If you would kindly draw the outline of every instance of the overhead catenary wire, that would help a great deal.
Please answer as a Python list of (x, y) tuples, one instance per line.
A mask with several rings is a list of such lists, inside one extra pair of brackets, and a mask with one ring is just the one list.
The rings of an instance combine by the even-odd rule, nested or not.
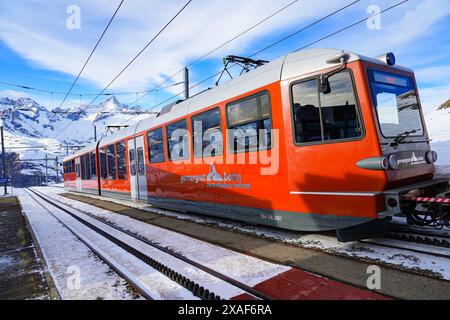
[[(211, 50), (207, 52), (198, 58), (188, 64), (167, 78), (151, 90), (147, 91), (144, 95), (137, 99), (136, 99), (135, 103), (141, 100), (145, 97), (150, 93), (158, 89), (165, 83), (172, 79), (179, 74), (186, 68), (188, 68), (201, 61), (213, 53), (235, 40), (247, 33), (278, 14), (282, 12), (293, 5), (300, 0), (294, 0), (271, 14), (233, 37)], [(357, 0), (357, 2), (361, 0)]]
[[(46, 89), (38, 88), (21, 84), (14, 83), (8, 82), (0, 81), (0, 85), (15, 87), (27, 90), (45, 93), (49, 94), (60, 95), (65, 95), (66, 93), (67, 92), (58, 91), (54, 91)], [(141, 91), (119, 92), (110, 92), (102, 93), (101, 96), (125, 95), (132, 95), (145, 93), (149, 91), (150, 90), (139, 90)], [(70, 93), (69, 96), (94, 96), (98, 95), (98, 93)]]
[[(250, 56), (251, 57), (264, 51), (299, 33), (304, 31), (309, 28), (331, 17), (353, 5), (359, 2), (361, 0), (356, 0), (342, 7), (323, 17), (287, 36), (277, 41), (271, 45), (264, 48), (255, 53)], [(296, 2), (291, 2), (291, 3), (269, 16), (259, 22), (252, 27), (247, 29), (246, 31), (242, 32), (222, 45), (210, 51), (206, 54), (190, 63), (187, 67), (193, 64), (198, 62), (203, 59), (210, 54), (219, 49), (233, 40), (237, 38), (241, 35), (248, 31), (277, 14)], [(152, 110), (179, 96), (184, 93), (184, 89), (183, 91), (157, 104), (148, 110)], [(194, 88), (215, 77), (219, 75), (223, 71), (219, 71), (196, 84), (189, 88), (189, 90)], [(176, 73), (161, 83), (159, 86), (169, 80), (175, 76), (185, 68)], [(131, 118), (123, 121), (121, 124), (132, 120), (138, 116), (135, 116)], [(138, 99), (138, 101), (142, 99), (145, 95)], [(230, 67), (231, 68), (235, 66), (235, 64)]]
[[(127, 70), (130, 65), (151, 45), (164, 31), (168, 27), (185, 9), (193, 0), (189, 0), (166, 24), (163, 28), (158, 31), (154, 36), (138, 53), (125, 67), (121, 69), (121, 70), (108, 84), (85, 108), (89, 108), (101, 95), (103, 93), (116, 81), (125, 70)], [(73, 120), (68, 124), (54, 136), (54, 138), (58, 137), (64, 131), (75, 121)]]
[[(292, 37), (327, 19), (354, 5), (361, 0), (356, 0), (336, 10), (298, 30), (280, 39), (265, 47), (250, 55), (249, 57), (252, 57)], [(174, 95), (154, 106), (148, 109), (149, 111), (154, 109), (158, 107), (183, 94), (184, 90), (179, 93)], [(219, 75), (223, 71), (219, 71), (210, 76), (203, 80), (195, 84), (189, 88), (190, 90), (202, 84)], [(377, 14), (375, 14), (363, 19), (365, 21), (373, 17), (391, 9), (409, 0), (404, 0), (404, 1), (382, 11)], [(331, 36), (329, 35), (313, 42), (308, 44), (301, 48), (305, 48), (310, 46)], [(132, 120), (137, 117), (136, 116), (121, 122), (122, 123)], [(333, 35), (337, 34), (344, 31), (343, 29), (337, 32), (333, 32)], [(232, 64), (229, 68), (233, 68), (237, 64)], [(345, 30), (347, 29), (350, 27), (346, 27)]]
[[(409, 1), (410, 0), (404, 0), (397, 3), (377, 13), (371, 15), (363, 19), (357, 21), (347, 26), (329, 34), (305, 45), (295, 50), (294, 52), (297, 52), (329, 38), (335, 35), (345, 31), (362, 23), (374, 17), (391, 10)], [(152, 110), (184, 93), (184, 91), (170, 97), (159, 104), (154, 106), (147, 110)], [(212, 75), (198, 83), (189, 88), (190, 89), (194, 88), (216, 76), (223, 72), (221, 71)], [(229, 69), (237, 65), (235, 64), (231, 66), (230, 65)], [(258, 53), (262, 52), (264, 50), (260, 50)], [(250, 57), (254, 56), (256, 54), (252, 54)], [(336, 14), (339, 11), (335, 11)], [(267, 49), (272, 46), (268, 46)], [(356, 0), (353, 4), (357, 2)], [(302, 29), (305, 30), (305, 28)]]
[(71, 86), (65, 96), (60, 105), (61, 109), (63, 105), (82, 73), (93, 55), (102, 39), (109, 28), (111, 24), (121, 7), (125, 0), (121, 0), (121, 1), (117, 7), (113, 15), (110, 19), (107, 25), (103, 31), (100, 37), (85, 62)]

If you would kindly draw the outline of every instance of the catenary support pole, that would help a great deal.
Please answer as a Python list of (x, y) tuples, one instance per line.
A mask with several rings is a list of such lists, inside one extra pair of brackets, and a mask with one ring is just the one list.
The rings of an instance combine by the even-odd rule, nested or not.
[(6, 160), (5, 149), (4, 140), (4, 136), (3, 125), (1, 125), (0, 128), (1, 138), (2, 156), (2, 175), (5, 180), (4, 185), (4, 192), (5, 196), (8, 192), (7, 191), (7, 177)]
[(184, 95), (186, 100), (189, 99), (189, 69), (186, 67), (184, 70)]
[(46, 153), (45, 158), (45, 184), (47, 187), (48, 183), (48, 156)]

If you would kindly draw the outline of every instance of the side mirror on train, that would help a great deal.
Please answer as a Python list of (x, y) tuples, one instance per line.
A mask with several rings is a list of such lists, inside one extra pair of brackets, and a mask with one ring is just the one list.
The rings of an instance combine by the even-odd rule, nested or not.
[(328, 75), (322, 75), (320, 78), (320, 92), (324, 94), (328, 94), (332, 91), (331, 90), (330, 84), (328, 79)]
[(350, 54), (344, 51), (334, 55), (327, 59), (327, 63), (332, 64), (340, 63), (340, 65), (336, 69), (329, 72), (321, 75), (320, 78), (320, 89), (321, 93), (325, 94), (329, 94), (331, 91), (331, 87), (328, 78), (344, 69), (345, 69), (346, 65), (350, 58)]

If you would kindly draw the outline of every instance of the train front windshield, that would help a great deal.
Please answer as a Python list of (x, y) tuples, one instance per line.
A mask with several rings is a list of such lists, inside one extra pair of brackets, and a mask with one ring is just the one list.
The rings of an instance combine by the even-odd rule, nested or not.
[(384, 137), (396, 137), (399, 135), (410, 132), (410, 136), (422, 136), (424, 132), (418, 100), (414, 84), (412, 78), (387, 72), (375, 70), (370, 70), (369, 75), (373, 97), (378, 117), (381, 132)]

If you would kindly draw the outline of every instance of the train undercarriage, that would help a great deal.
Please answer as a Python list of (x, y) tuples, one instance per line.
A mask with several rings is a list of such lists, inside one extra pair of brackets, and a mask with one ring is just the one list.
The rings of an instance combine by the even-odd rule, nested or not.
[(433, 227), (437, 229), (450, 228), (450, 198), (449, 179), (442, 178), (422, 182), (383, 192), (385, 199), (386, 211), (380, 212), (380, 218), (366, 223), (345, 229), (337, 230), (337, 237), (339, 241), (345, 242), (358, 240), (366, 238), (372, 238), (383, 237), (388, 233), (389, 223), (393, 217), (405, 217), (408, 224), (424, 227)]

